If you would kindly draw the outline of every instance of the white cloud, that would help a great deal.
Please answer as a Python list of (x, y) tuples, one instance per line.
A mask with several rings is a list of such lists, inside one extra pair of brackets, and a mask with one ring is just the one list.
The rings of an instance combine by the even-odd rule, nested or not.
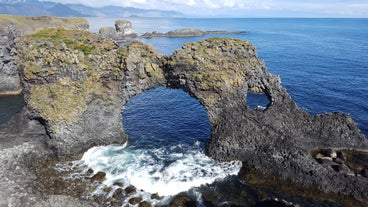
[(212, 0), (203, 0), (204, 5), (208, 8), (220, 8), (220, 5), (217, 4), (212, 2)]
[(194, 0), (189, 0), (187, 3), (187, 5), (192, 6), (196, 5), (196, 1)]

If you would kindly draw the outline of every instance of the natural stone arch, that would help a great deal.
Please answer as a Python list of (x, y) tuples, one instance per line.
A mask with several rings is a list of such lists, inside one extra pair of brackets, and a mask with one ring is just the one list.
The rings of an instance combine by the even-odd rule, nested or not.
[[(322, 148), (341, 148), (355, 150), (368, 150), (368, 142), (349, 116), (337, 113), (312, 116), (299, 109), (281, 85), (279, 77), (268, 73), (264, 63), (258, 59), (255, 47), (248, 42), (231, 39), (209, 39), (194, 43), (188, 43), (168, 58), (159, 54), (151, 47), (139, 42), (133, 42), (120, 48), (114, 42), (102, 41), (87, 32), (51, 29), (23, 38), (17, 44), (18, 62), (22, 76), (29, 118), (40, 120), (45, 126), (50, 137), (47, 141), (59, 156), (80, 153), (92, 146), (115, 143), (123, 143), (127, 140), (121, 120), (121, 112), (129, 98), (146, 90), (161, 86), (180, 88), (199, 100), (207, 110), (211, 126), (211, 139), (207, 147), (207, 155), (219, 161), (232, 160), (241, 160), (244, 166), (239, 177), (244, 180), (260, 172), (263, 179), (276, 178), (286, 185), (294, 184), (300, 188), (316, 188), (329, 193), (350, 195), (360, 202), (365, 202), (368, 198), (368, 180), (357, 177), (349, 177), (321, 166), (311, 155), (311, 151)], [(251, 110), (244, 104), (245, 92), (253, 88), (257, 88), (265, 92), (270, 98), (271, 102), (267, 110), (261, 112)], [(52, 33), (53, 39), (47, 38)]]

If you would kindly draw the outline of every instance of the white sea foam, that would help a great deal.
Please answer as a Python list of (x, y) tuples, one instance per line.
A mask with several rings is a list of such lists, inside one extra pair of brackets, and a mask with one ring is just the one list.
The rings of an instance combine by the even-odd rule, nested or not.
[(217, 179), (222, 179), (229, 175), (233, 175), (238, 173), (241, 166), (241, 162), (217, 163), (209, 158), (197, 147), (190, 147), (185, 152), (175, 151), (176, 147), (182, 148), (183, 146), (174, 146), (168, 149), (163, 148), (159, 149), (139, 149), (129, 146), (128, 147), (111, 145), (92, 148), (85, 153), (82, 160), (88, 167), (98, 171), (102, 171), (107, 172), (105, 184), (110, 185), (118, 180), (124, 182), (125, 185), (133, 185), (139, 189), (149, 193), (157, 193), (162, 196), (168, 196), (177, 194), (184, 191), (187, 191), (193, 187), (198, 187), (204, 184), (208, 184), (213, 182)]

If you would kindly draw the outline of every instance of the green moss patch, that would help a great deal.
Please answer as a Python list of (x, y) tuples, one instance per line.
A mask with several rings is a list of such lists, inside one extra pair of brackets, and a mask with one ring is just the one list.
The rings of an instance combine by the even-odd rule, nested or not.
[(40, 30), (31, 35), (22, 37), (20, 41), (15, 44), (19, 53), (17, 62), (20, 66), (22, 70), (22, 77), (29, 92), (27, 103), (34, 110), (50, 125), (51, 131), (56, 132), (57, 123), (71, 124), (77, 121), (79, 117), (87, 108), (88, 103), (97, 99), (101, 99), (104, 104), (112, 105), (118, 103), (118, 90), (119, 84), (114, 84), (123, 79), (123, 73), (120, 67), (121, 60), (118, 55), (118, 47), (115, 42), (103, 41), (88, 31), (72, 30), (68, 30), (61, 28), (47, 28), (49, 29)]

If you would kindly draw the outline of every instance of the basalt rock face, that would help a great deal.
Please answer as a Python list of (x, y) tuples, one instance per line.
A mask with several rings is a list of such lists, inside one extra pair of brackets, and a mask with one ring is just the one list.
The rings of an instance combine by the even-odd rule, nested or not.
[(25, 99), (31, 118), (39, 120), (46, 125), (47, 131), (51, 139), (47, 140), (48, 144), (59, 155), (77, 154), (93, 146), (105, 144), (118, 143), (122, 144), (126, 142), (126, 137), (121, 119), (121, 112), (125, 103), (130, 97), (147, 89), (152, 88), (165, 81), (162, 71), (159, 67), (161, 56), (155, 52), (153, 48), (138, 42), (134, 42), (125, 47), (119, 47), (115, 42), (103, 41), (96, 36), (86, 31), (73, 31), (59, 28), (42, 30), (28, 36), (24, 36), (16, 45), (18, 56), (17, 62), (22, 75)]
[(0, 15), (0, 94), (19, 94), (22, 89), (20, 84), (20, 80), (18, 71), (14, 61), (16, 56), (12, 50), (15, 39), (20, 36), (26, 34), (30, 34), (39, 29), (50, 27), (63, 27), (69, 29), (75, 29), (88, 30), (89, 25), (85, 19), (75, 18), (66, 18), (44, 17), (25, 17), (6, 15)]
[[(237, 40), (221, 39), (212, 39), (194, 43), (186, 43), (182, 49), (175, 52), (170, 58), (167, 69), (168, 83), (171, 87), (181, 88), (197, 98), (207, 109), (211, 125), (211, 139), (207, 146), (207, 154), (211, 157), (220, 161), (239, 160), (243, 161), (243, 168), (239, 176), (247, 183), (251, 177), (258, 182), (272, 182), (276, 185), (299, 185), (302, 189), (315, 188), (330, 193), (339, 193), (352, 196), (363, 203), (368, 203), (368, 179), (337, 172), (330, 168), (323, 166), (312, 157), (311, 152), (317, 149), (348, 149), (368, 151), (368, 143), (364, 136), (359, 130), (351, 117), (338, 113), (312, 116), (299, 109), (281, 85), (279, 77), (268, 73), (264, 63), (259, 61), (255, 49), (250, 43)], [(246, 96), (248, 91), (264, 92), (271, 101), (266, 110), (255, 110), (248, 107), (246, 101)], [(296, 190), (293, 188), (288, 191)]]
[[(349, 116), (338, 113), (312, 116), (300, 110), (280, 84), (280, 78), (268, 72), (264, 63), (258, 59), (255, 47), (245, 41), (230, 39), (209, 39), (194, 43), (187, 43), (168, 58), (159, 54), (151, 47), (139, 42), (133, 42), (120, 47), (113, 42), (102, 40), (88, 32), (59, 29), (46, 29), (20, 39), (16, 44), (17, 64), (22, 77), (28, 117), (39, 121), (45, 126), (48, 136), (45, 143), (60, 156), (82, 153), (91, 146), (114, 143), (125, 143), (127, 140), (121, 120), (121, 114), (124, 110), (124, 104), (133, 96), (155, 87), (162, 86), (182, 89), (198, 99), (207, 110), (211, 125), (211, 137), (207, 147), (207, 155), (219, 161), (238, 160), (243, 161), (243, 168), (239, 175), (240, 179), (246, 182), (259, 182), (276, 186), (283, 184), (291, 186), (298, 186), (302, 189), (317, 189), (328, 194), (350, 196), (361, 205), (366, 204), (368, 199), (368, 178), (345, 174), (320, 164), (314, 152), (323, 149), (368, 151), (368, 142)], [(265, 110), (255, 110), (248, 107), (246, 101), (248, 91), (265, 93), (271, 102)]]

